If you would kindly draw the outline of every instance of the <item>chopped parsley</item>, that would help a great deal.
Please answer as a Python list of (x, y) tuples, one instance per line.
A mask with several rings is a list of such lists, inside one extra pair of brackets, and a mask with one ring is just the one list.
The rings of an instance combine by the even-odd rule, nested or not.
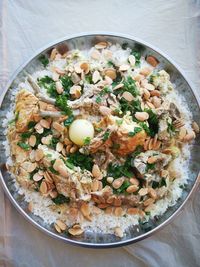
[(56, 146), (59, 141), (59, 138), (53, 137), (52, 137), (48, 146), (53, 149), (56, 150)]
[(61, 110), (65, 113), (64, 114), (68, 115), (72, 115), (72, 111), (70, 107), (68, 106), (67, 101), (67, 97), (64, 95), (58, 95), (56, 98), (55, 106), (56, 106)]
[(38, 85), (41, 87), (45, 88), (47, 91), (47, 92), (50, 96), (51, 97), (55, 98), (59, 95), (58, 94), (56, 90), (56, 86), (55, 82), (52, 78), (48, 76), (45, 76), (39, 79), (38, 80)]
[(122, 49), (125, 50), (128, 48), (128, 43), (126, 42), (122, 44)]
[(113, 193), (120, 194), (120, 193), (124, 193), (126, 190), (131, 184), (129, 181), (125, 180), (123, 184), (122, 184), (120, 188), (116, 189), (113, 190)]
[(84, 145), (89, 145), (91, 141), (91, 138), (90, 137), (86, 137), (84, 140)]
[(173, 135), (174, 134), (176, 129), (172, 122), (167, 121), (168, 128), (167, 129), (168, 133), (171, 135)]
[(72, 115), (70, 115), (64, 122), (64, 126), (69, 126), (74, 120), (74, 116)]
[(155, 167), (155, 163), (149, 164), (151, 163), (147, 163), (146, 166), (146, 172), (150, 171), (148, 170), (153, 170)]
[(112, 92), (112, 89), (111, 89), (107, 86), (103, 88), (99, 94), (100, 96), (104, 96), (105, 95)]
[(98, 103), (98, 104), (102, 102), (102, 98), (99, 96), (97, 96), (96, 99), (96, 103)]
[(128, 102), (126, 99), (122, 98), (120, 100), (120, 108), (123, 114), (127, 113), (127, 111), (130, 111), (132, 116), (136, 113), (134, 112), (141, 111), (142, 111), (141, 107), (141, 103), (140, 103), (139, 99), (131, 101), (132, 102)]
[(152, 138), (153, 137), (158, 133), (159, 126), (159, 122), (158, 115), (154, 113), (151, 109), (147, 109), (145, 110), (149, 115), (148, 121), (149, 127), (149, 134)]
[(60, 80), (62, 84), (64, 91), (64, 93), (69, 99), (70, 95), (70, 89), (73, 85), (73, 83), (70, 77), (66, 75), (65, 75), (61, 77)]
[(139, 95), (139, 91), (135, 84), (135, 82), (129, 75), (123, 83), (124, 85), (123, 90), (126, 91), (130, 92), (134, 97), (138, 96)]
[(18, 142), (17, 145), (26, 151), (28, 151), (30, 148), (29, 144), (27, 144), (23, 142)]
[(107, 63), (108, 66), (111, 67), (115, 67), (115, 64), (110, 60), (108, 60)]
[(166, 187), (167, 186), (165, 178), (162, 178), (160, 183), (160, 187), (165, 186)]
[(52, 199), (53, 202), (57, 205), (64, 204), (65, 203), (69, 203), (70, 202), (70, 198), (68, 197), (63, 196), (65, 195), (60, 194), (59, 193), (57, 197)]
[(93, 162), (93, 160), (91, 156), (90, 155), (86, 155), (82, 154), (78, 151), (74, 153), (69, 155), (67, 161), (75, 166), (79, 166), (82, 170), (86, 169), (90, 171), (92, 170)]
[(110, 131), (108, 129), (104, 134), (102, 140), (104, 141), (108, 140), (108, 139), (110, 135)]
[(114, 149), (119, 149), (120, 148), (120, 144), (114, 143), (112, 147)]
[(136, 67), (137, 66), (140, 66), (141, 53), (139, 51), (133, 50), (131, 51), (131, 55), (133, 55), (134, 56), (136, 61), (135, 62)]
[(138, 127), (135, 127), (133, 132), (129, 132), (128, 135), (128, 136), (132, 137), (138, 133), (142, 131), (142, 128)]
[(34, 121), (30, 121), (28, 124), (28, 129), (29, 129), (33, 128), (36, 124), (36, 122)]
[(31, 131), (29, 132), (25, 132), (20, 134), (20, 135), (22, 139), (26, 139), (30, 137), (31, 136), (33, 132)]
[(116, 122), (118, 126), (122, 125), (123, 121), (123, 119), (117, 119)]
[(40, 56), (38, 59), (43, 65), (45, 68), (49, 63), (49, 59), (46, 57), (47, 56), (43, 54), (41, 55)]
[(107, 174), (108, 177), (118, 178), (122, 176), (129, 177), (127, 178), (132, 178), (133, 176), (133, 174), (131, 164), (131, 157), (128, 157), (125, 162), (124, 165), (113, 164), (111, 163), (108, 165)]

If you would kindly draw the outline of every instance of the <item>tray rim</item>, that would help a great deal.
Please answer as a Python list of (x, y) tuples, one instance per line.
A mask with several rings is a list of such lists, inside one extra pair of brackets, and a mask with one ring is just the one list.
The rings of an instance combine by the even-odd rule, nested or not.
[[(148, 232), (136, 237), (131, 238), (127, 240), (119, 240), (118, 242), (108, 243), (88, 243), (67, 238), (52, 232), (42, 226), (30, 217), (21, 207), (14, 198), (8, 188), (5, 182), (1, 170), (0, 173), (0, 182), (7, 196), (18, 212), (28, 221), (35, 227), (44, 233), (58, 240), (62, 240), (66, 243), (83, 247), (92, 248), (110, 248), (119, 247), (132, 244), (151, 236), (160, 230), (165, 226), (169, 224), (183, 209), (188, 200), (196, 190), (200, 181), (200, 173), (198, 174), (194, 183), (190, 191), (185, 199), (174, 213), (158, 226)], [(25, 68), (28, 63), (44, 51), (49, 48), (65, 41), (76, 38), (81, 37), (94, 36), (103, 36), (125, 38), (142, 44), (158, 53), (170, 62), (180, 73), (184, 79), (191, 89), (191, 91), (197, 103), (200, 111), (200, 101), (196, 92), (195, 92), (191, 83), (182, 69), (165, 53), (156, 47), (143, 40), (132, 35), (117, 32), (99, 31), (91, 31), (87, 32), (83, 32), (75, 34), (67, 35), (63, 37), (51, 42), (44, 46), (38, 49), (22, 64), (16, 69), (10, 77), (0, 97), (0, 108), (4, 98), (12, 83), (21, 71)]]

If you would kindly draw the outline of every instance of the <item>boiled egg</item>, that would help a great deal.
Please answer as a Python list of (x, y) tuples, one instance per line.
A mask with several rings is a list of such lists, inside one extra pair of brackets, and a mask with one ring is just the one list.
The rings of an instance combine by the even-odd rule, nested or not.
[(73, 121), (69, 128), (69, 136), (72, 142), (80, 146), (83, 146), (85, 142), (86, 138), (91, 139), (94, 137), (94, 129), (93, 124), (89, 121), (85, 119), (78, 119)]

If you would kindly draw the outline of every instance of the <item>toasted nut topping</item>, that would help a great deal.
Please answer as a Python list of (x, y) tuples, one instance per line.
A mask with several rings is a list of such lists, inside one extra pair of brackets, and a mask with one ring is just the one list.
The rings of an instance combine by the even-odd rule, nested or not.
[(96, 72), (95, 70), (92, 76), (92, 80), (95, 84), (96, 83), (100, 80), (101, 77), (99, 71), (96, 70)]
[(39, 149), (38, 148), (35, 152), (35, 159), (36, 161), (40, 161), (44, 156), (44, 154), (43, 150)]
[(71, 154), (75, 153), (78, 149), (79, 148), (75, 145), (71, 147), (69, 151)]
[(132, 193), (137, 191), (138, 190), (138, 186), (134, 185), (130, 185), (126, 190), (128, 193)]
[(77, 99), (78, 98), (80, 98), (81, 94), (81, 86), (77, 85), (75, 85), (70, 88), (70, 93), (73, 97)]
[(95, 60), (99, 60), (101, 56), (100, 52), (98, 50), (94, 49), (91, 54), (91, 58)]
[(58, 72), (53, 72), (52, 77), (52, 78), (54, 81), (58, 81), (59, 79), (60, 74), (56, 73)]
[(123, 237), (123, 232), (121, 228), (120, 227), (116, 227), (114, 231), (115, 235), (121, 238)]
[(162, 169), (160, 172), (160, 176), (165, 178), (168, 177), (169, 173), (167, 170)]
[(81, 206), (80, 209), (81, 212), (86, 219), (91, 220), (90, 215), (90, 209), (88, 204), (84, 202)]
[(122, 83), (117, 85), (112, 89), (115, 90), (116, 90), (123, 87), (124, 85)]
[(196, 137), (195, 132), (191, 130), (191, 131), (188, 132), (183, 139), (184, 142), (188, 142), (192, 140)]
[(63, 148), (63, 144), (60, 142), (59, 141), (56, 145), (56, 150), (57, 152), (61, 152)]
[(124, 64), (119, 67), (119, 71), (126, 71), (130, 68), (128, 64)]
[(42, 194), (46, 194), (48, 190), (47, 183), (44, 181), (43, 180), (40, 186), (40, 189), (39, 189)]
[(146, 89), (150, 91), (153, 91), (155, 88), (155, 86), (149, 83), (146, 83), (145, 86)]
[(152, 102), (155, 107), (155, 108), (159, 108), (161, 105), (161, 99), (159, 97), (155, 96), (152, 98)]
[(55, 223), (54, 225), (55, 229), (58, 233), (61, 233), (61, 230), (59, 226)]
[(145, 67), (140, 70), (140, 74), (145, 75), (143, 76), (148, 76), (151, 72), (153, 70), (149, 69), (151, 68)]
[(108, 43), (104, 41), (97, 43), (95, 46), (96, 49), (103, 49), (107, 47), (108, 45)]
[(57, 81), (56, 84), (56, 90), (58, 94), (62, 94), (64, 90), (60, 81)]
[(123, 209), (120, 207), (116, 207), (114, 211), (114, 215), (120, 217), (118, 216), (122, 216), (123, 212)]
[(157, 90), (154, 90), (150, 91), (150, 94), (151, 96), (155, 96), (159, 97), (161, 93), (159, 93), (161, 92)]
[(109, 77), (113, 80), (116, 78), (116, 70), (111, 68), (105, 70), (105, 75)]
[(150, 204), (152, 205), (147, 206), (144, 211), (146, 212), (150, 212), (155, 208), (155, 204)]
[(61, 230), (64, 231), (65, 231), (67, 227), (65, 223), (60, 220), (56, 220), (56, 223)]
[(100, 106), (99, 109), (100, 113), (104, 116), (107, 116), (111, 115), (111, 109), (105, 106)]
[(40, 173), (35, 173), (33, 176), (33, 180), (37, 182), (41, 180), (43, 177), (43, 175), (38, 174)]
[(52, 125), (52, 127), (60, 133), (64, 130), (64, 127), (60, 124), (57, 122), (53, 122)]
[(112, 214), (113, 212), (113, 207), (107, 207), (105, 211), (105, 214)]
[(151, 65), (154, 67), (156, 67), (159, 63), (159, 61), (153, 56), (147, 56), (146, 61)]
[(46, 119), (41, 119), (40, 121), (40, 125), (44, 128), (49, 129), (50, 128), (50, 124), (49, 121), (45, 120)]
[(148, 188), (141, 188), (138, 193), (139, 193), (140, 196), (144, 196), (147, 195), (148, 191)]
[(21, 165), (21, 167), (27, 171), (28, 173), (32, 172), (36, 169), (37, 165), (36, 163), (33, 163), (25, 161), (25, 163), (24, 161)]
[(150, 164), (152, 164), (156, 162), (157, 161), (157, 157), (153, 156), (152, 156), (148, 158), (147, 162)]
[(93, 193), (94, 192), (98, 191), (99, 185), (99, 181), (96, 179), (94, 179), (92, 183), (92, 187), (91, 185), (92, 189)]
[(98, 204), (98, 208), (103, 209), (107, 208), (109, 205), (110, 204), (104, 203), (100, 203), (102, 204)]
[(130, 183), (134, 185), (139, 186), (139, 180), (135, 178), (131, 178), (130, 181)]
[(71, 235), (76, 236), (81, 235), (84, 231), (80, 228), (72, 228), (68, 229), (68, 231)]
[(147, 198), (149, 199), (145, 200), (143, 204), (145, 205), (143, 206), (148, 206), (154, 203), (155, 201), (155, 199), (151, 198)]
[(122, 94), (122, 97), (126, 99), (127, 101), (131, 102), (134, 98), (132, 94), (130, 92), (126, 91)]
[(199, 125), (194, 121), (192, 123), (192, 127), (195, 132), (195, 133), (199, 133), (200, 131)]
[(123, 183), (125, 179), (123, 177), (121, 178), (115, 179), (112, 184), (112, 186), (116, 189), (120, 188)]
[(41, 137), (43, 138), (41, 140), (42, 144), (49, 145), (51, 141), (52, 137), (52, 135), (49, 135), (45, 137)]
[(36, 132), (40, 134), (42, 134), (44, 132), (44, 128), (42, 127), (40, 123), (37, 123), (34, 128), (35, 128)]
[(54, 60), (56, 56), (58, 53), (58, 52), (55, 47), (54, 49), (52, 49), (50, 57), (50, 60)]
[(112, 177), (107, 177), (107, 182), (111, 184), (113, 182), (114, 178)]
[(114, 198), (114, 200), (113, 204), (116, 208), (117, 207), (121, 206), (122, 202), (120, 198)]
[(33, 210), (33, 202), (31, 202), (33, 201), (29, 202), (28, 207), (27, 207), (30, 212), (34, 211)]
[(51, 191), (50, 194), (51, 199), (52, 198), (56, 198), (58, 195), (57, 191)]
[(144, 87), (144, 92), (143, 96), (145, 100), (148, 100), (150, 97), (150, 92), (146, 89)]
[(137, 208), (128, 208), (127, 213), (130, 215), (138, 215), (139, 213), (139, 209)]
[(94, 164), (92, 170), (92, 174), (95, 178), (99, 179), (98, 178), (102, 176), (102, 174), (97, 164)]
[(146, 112), (136, 112), (135, 115), (136, 119), (138, 119), (140, 121), (144, 121), (148, 119), (149, 118), (149, 114)]
[(155, 190), (153, 188), (149, 188), (148, 191), (149, 194), (151, 198), (156, 199), (157, 198), (157, 194)]
[(85, 72), (83, 73), (88, 74), (90, 70), (90, 67), (88, 63), (87, 62), (83, 62), (80, 66), (80, 68)]
[(115, 196), (109, 196), (106, 201), (108, 204), (112, 204), (114, 202)]
[(29, 139), (29, 145), (32, 147), (34, 147), (36, 143), (36, 136), (35, 135), (31, 135)]
[(128, 58), (131, 66), (135, 66), (135, 61), (136, 63), (135, 56), (134, 55), (130, 55)]
[(155, 106), (150, 102), (148, 101), (146, 102), (147, 106), (148, 107), (152, 109), (155, 109)]

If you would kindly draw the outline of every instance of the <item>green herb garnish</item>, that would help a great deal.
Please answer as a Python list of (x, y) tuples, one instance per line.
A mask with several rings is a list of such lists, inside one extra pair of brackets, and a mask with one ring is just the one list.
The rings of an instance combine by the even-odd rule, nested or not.
[(49, 63), (49, 59), (45, 56), (47, 55), (42, 54), (44, 55), (41, 55), (38, 59), (43, 65), (45, 68)]
[(155, 163), (149, 164), (151, 163), (147, 163), (146, 166), (146, 172), (150, 171), (148, 170), (153, 170), (155, 167)]
[(69, 126), (74, 120), (74, 116), (72, 115), (70, 115), (64, 122), (64, 126)]
[(61, 77), (60, 80), (62, 84), (64, 91), (65, 94), (69, 99), (70, 95), (70, 89), (73, 85), (73, 83), (71, 79), (72, 78), (66, 75), (65, 75)]
[(136, 59), (135, 64), (136, 66), (140, 66), (141, 53), (139, 51), (133, 50), (131, 51), (131, 55), (135, 56), (135, 61)]
[(70, 115), (72, 114), (72, 111), (70, 107), (68, 106), (67, 101), (67, 97), (64, 95), (58, 95), (56, 98), (55, 106), (56, 106), (61, 110), (65, 113), (63, 114)]
[(70, 198), (68, 197), (63, 196), (65, 195), (60, 194), (59, 193), (57, 197), (52, 199), (53, 202), (57, 205), (64, 204), (65, 203), (69, 203), (70, 202)]
[(45, 88), (47, 91), (47, 92), (51, 97), (55, 98), (59, 95), (58, 94), (56, 90), (56, 86), (55, 82), (52, 78), (48, 76), (45, 76), (41, 78), (38, 81), (38, 85), (41, 87)]
[(102, 102), (102, 98), (99, 96), (97, 96), (96, 99), (96, 103), (98, 103), (98, 104)]
[(36, 122), (35, 121), (31, 121), (28, 123), (28, 127), (27, 125), (28, 129), (29, 129), (33, 128), (36, 124)]
[(23, 142), (19, 142), (16, 144), (26, 151), (28, 151), (30, 148), (29, 144), (27, 144)]
[(91, 138), (90, 137), (86, 137), (84, 140), (84, 145), (89, 145), (91, 141)]
[(138, 96), (139, 95), (139, 91), (135, 84), (135, 82), (129, 75), (123, 83), (124, 85), (123, 90), (126, 91), (130, 92), (134, 97)]
[(90, 155), (86, 155), (82, 154), (78, 151), (74, 153), (69, 155), (67, 161), (75, 166), (79, 166), (82, 170), (86, 169), (90, 171), (92, 170), (93, 162), (93, 160), (91, 156)]
[(110, 135), (110, 131), (108, 129), (104, 134), (102, 140), (104, 141), (108, 140), (108, 139)]
[(142, 131), (142, 128), (138, 127), (135, 127), (133, 132), (129, 132), (128, 135), (128, 136), (132, 137), (138, 133)]

